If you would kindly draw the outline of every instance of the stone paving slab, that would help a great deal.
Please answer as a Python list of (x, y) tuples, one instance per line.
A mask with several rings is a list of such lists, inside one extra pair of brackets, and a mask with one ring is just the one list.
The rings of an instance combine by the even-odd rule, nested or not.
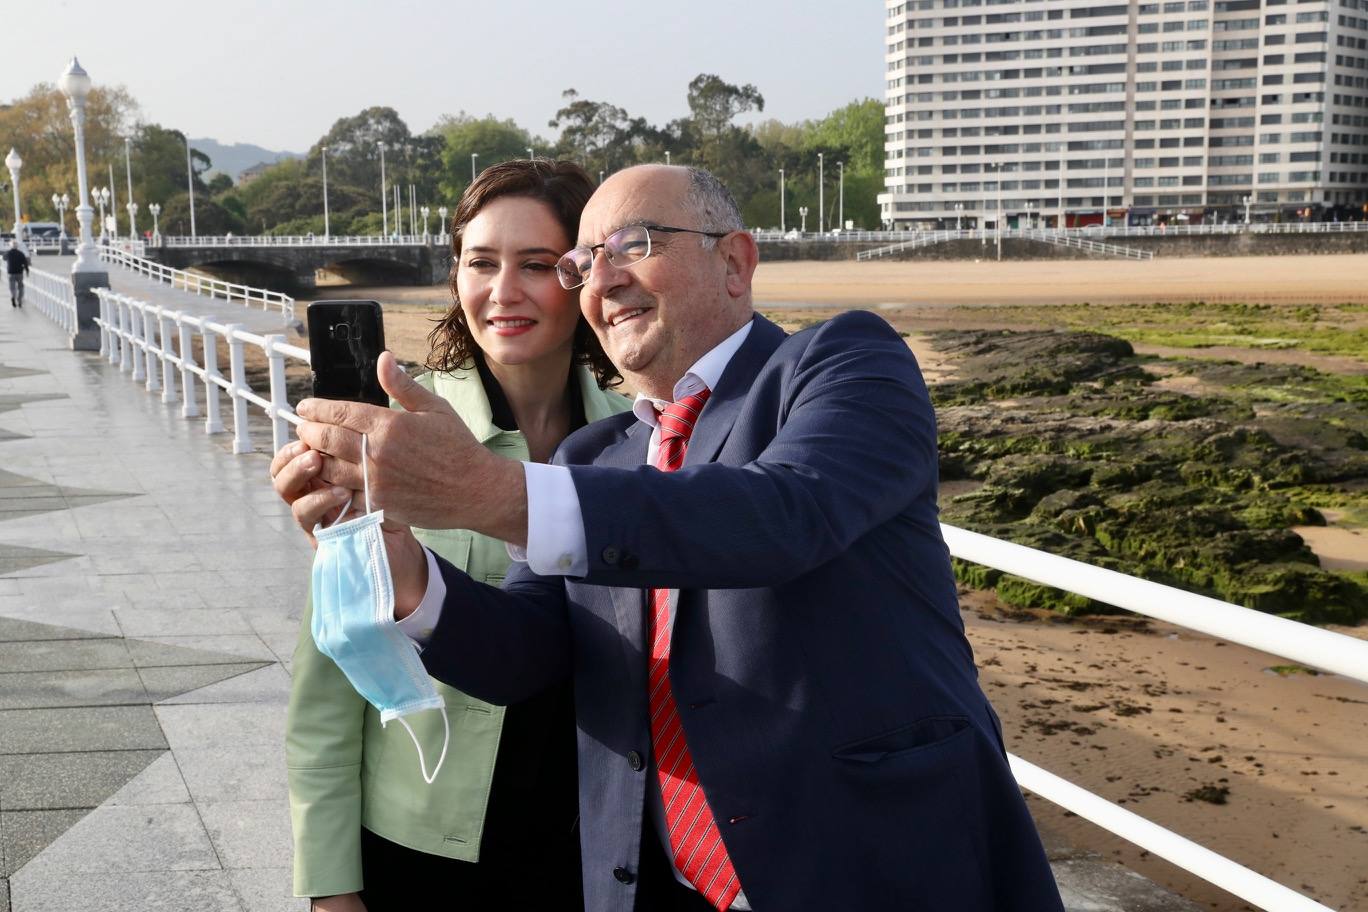
[(95, 751), (59, 754), (0, 755), (0, 782), (4, 782), (2, 808), (6, 811), (97, 807), (166, 752), (151, 750)]

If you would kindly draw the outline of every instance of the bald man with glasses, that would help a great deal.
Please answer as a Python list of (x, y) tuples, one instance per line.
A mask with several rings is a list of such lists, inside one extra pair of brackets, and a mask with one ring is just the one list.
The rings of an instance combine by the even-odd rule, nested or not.
[[(556, 267), (563, 285), (579, 289), (582, 313), (638, 396), (633, 412), (588, 426), (566, 440), (551, 465), (515, 464), (487, 455), (445, 405), (382, 358), (382, 381), (406, 412), (316, 400), (301, 402), (301, 441), (327, 454), (321, 473), (332, 484), (361, 488), (361, 434), (368, 435), (371, 493), (390, 520), (422, 527), (472, 528), (526, 548), (500, 590), (474, 581), (424, 550), (400, 527), (387, 536), (398, 622), (418, 644), (430, 674), (491, 703), (513, 703), (572, 675), (576, 701), (586, 909), (601, 910), (920, 910), (1052, 912), (1063, 909), (1036, 831), (1006, 762), (1000, 725), (978, 682), (936, 516), (937, 454), (933, 411), (916, 362), (899, 335), (873, 314), (851, 312), (790, 337), (752, 310), (751, 281), (759, 255), (729, 194), (709, 173), (643, 165), (606, 180), (582, 214), (578, 245)], [(305, 529), (335, 503), (286, 457), (275, 482)]]

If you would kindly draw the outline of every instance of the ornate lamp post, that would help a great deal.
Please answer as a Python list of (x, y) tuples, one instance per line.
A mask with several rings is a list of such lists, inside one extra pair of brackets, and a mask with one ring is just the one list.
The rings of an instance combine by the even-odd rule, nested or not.
[(108, 188), (102, 187), (97, 187), (92, 192), (92, 197), (99, 209), (99, 232), (102, 242), (105, 238), (107, 227), (105, 217), (105, 208), (109, 202), (109, 192)]
[(430, 239), (428, 222), (431, 208), (425, 205), (420, 207), (419, 211), (423, 219), (424, 228), (423, 235), (425, 241)]
[(125, 143), (127, 190), (129, 201), (126, 206), (129, 216), (129, 235), (131, 240), (137, 240), (136, 217), (138, 206), (133, 200), (133, 192), (131, 178), (131, 154), (130, 149), (131, 139), (126, 136)]
[(671, 153), (669, 150), (665, 150), (664, 153), (666, 161), (667, 166), (671, 166)]
[(25, 247), (22, 232), (22, 220), (19, 183), (20, 183), (20, 173), (23, 163), (21, 157), (13, 147), (5, 158), (5, 163), (10, 173), (13, 192), (13, 198), (15, 214), (15, 220), (13, 230), (15, 238), (19, 243), (21, 247)]
[(780, 228), (782, 234), (786, 231), (785, 196), (785, 170), (780, 167), (779, 172), (780, 208)]
[(439, 235), (445, 244), (448, 234), (448, 227), (447, 218), (449, 209), (443, 206), (438, 208), (438, 213), (441, 224)]
[(1242, 200), (1245, 210), (1245, 215), (1244, 222), (1247, 227), (1250, 223), (1250, 207), (1253, 200), (1252, 195), (1244, 195)]
[(838, 228), (844, 230), (845, 225), (844, 214), (844, 161), (838, 161), (839, 180), (838, 213)]
[(385, 148), (385, 144), (381, 142), (377, 144), (380, 156), (381, 178), (382, 222), (382, 236), (387, 237), (389, 233), (388, 226), (388, 206), (387, 183), (385, 173), (385, 160), (384, 156)]
[(330, 226), (327, 183), (327, 161), (326, 157), (327, 149), (326, 145), (321, 146), (323, 191), (324, 225), (324, 237), (326, 241), (330, 236)]
[(818, 221), (818, 234), (823, 233), (824, 229), (824, 153), (819, 152), (817, 155), (818, 159), (819, 173), (819, 184), (818, 188), (819, 192)]
[(69, 206), (69, 199), (68, 195), (64, 193), (60, 195), (54, 193), (52, 197), (52, 203), (58, 212), (59, 218), (59, 241), (63, 247), (67, 239), (65, 228), (65, 212)]
[(956, 212), (956, 231), (958, 232), (962, 230), (962, 214), (964, 207), (964, 203), (957, 203), (953, 205)]
[(810, 208), (804, 206), (799, 207), (799, 211), (801, 222), (800, 234), (806, 234), (806, 219)]
[(154, 225), (152, 238), (154, 245), (160, 246), (161, 241), (161, 237), (159, 233), (158, 218), (162, 208), (159, 204), (153, 203), (148, 206), (148, 210), (152, 216), (154, 221)]
[(79, 200), (76, 211), (79, 228), (79, 242), (76, 261), (73, 266), (73, 272), (100, 272), (98, 256), (91, 232), (93, 213), (89, 198), (84, 144), (85, 112), (86, 101), (91, 87), (91, 79), (74, 57), (70, 64), (59, 80), (59, 88), (67, 99), (74, 130)]
[(100, 333), (95, 321), (99, 317), (100, 302), (94, 292), (94, 288), (110, 286), (108, 274), (102, 267), (91, 233), (92, 208), (89, 201), (84, 141), (85, 113), (86, 100), (91, 88), (91, 78), (81, 67), (75, 57), (59, 80), (59, 88), (67, 99), (74, 131), (79, 199), (77, 214), (80, 232), (80, 241), (75, 262), (72, 267), (72, 283), (77, 322), (70, 337), (71, 349), (98, 351), (100, 347)]
[(535, 160), (535, 156), (534, 151), (532, 147), (527, 147), (526, 151), (527, 151), (529, 160)]

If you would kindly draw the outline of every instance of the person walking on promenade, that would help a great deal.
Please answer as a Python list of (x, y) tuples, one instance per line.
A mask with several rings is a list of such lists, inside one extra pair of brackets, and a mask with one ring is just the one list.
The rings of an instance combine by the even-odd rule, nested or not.
[(17, 239), (10, 241), (9, 248), (4, 254), (9, 282), (9, 289), (12, 307), (22, 308), (25, 288), (25, 276), (30, 270), (30, 259), (19, 246)]
[[(659, 910), (1061, 912), (1062, 904), (1033, 823), (1007, 763), (1000, 725), (979, 684), (936, 514), (937, 450), (934, 411), (906, 341), (877, 315), (853, 311), (791, 336), (752, 310), (751, 284), (759, 253), (730, 194), (705, 170), (639, 165), (603, 182), (584, 211), (576, 247), (559, 261), (563, 285), (580, 288), (580, 308), (638, 397), (632, 412), (587, 427), (567, 438), (550, 466), (493, 459), (440, 398), (409, 381), (388, 354), (380, 359), (381, 380), (405, 412), (312, 399), (300, 403), (300, 440), (324, 454), (320, 476), (347, 489), (369, 488), (389, 519), (418, 526), (466, 526), (527, 548), (499, 589), (470, 576), (400, 531), (386, 538), (395, 616), (422, 647), (422, 660), (431, 674), (494, 703), (515, 702), (572, 678), (576, 705), (585, 901), (596, 912)], [(277, 487), (306, 528), (330, 505), (297, 480), (277, 475)]]
[[(315, 910), (409, 910), (420, 896), (449, 895), (463, 908), (581, 909), (573, 710), (568, 682), (508, 706), (493, 705), (439, 684), (450, 733), (445, 760), (432, 770), (447, 727), (437, 713), (424, 712), (405, 718), (425, 752), (426, 765), (399, 724), (382, 725), (382, 715), (355, 691), (336, 663), (322, 653), (311, 635), (313, 602), (305, 612), (294, 660), (287, 728), (287, 761), (295, 843), (295, 894), (312, 897)], [(451, 227), (453, 305), (432, 333), (428, 372), (416, 382), (445, 401), (483, 447), (500, 459), (544, 461), (577, 426), (627, 410), (629, 400), (604, 388), (620, 378), (555, 274), (555, 261), (576, 235), (580, 213), (594, 186), (587, 174), (571, 162), (511, 161), (485, 169), (459, 201)], [(424, 545), (482, 582), (498, 584), (510, 561), (503, 542), (468, 530), (415, 529)]]

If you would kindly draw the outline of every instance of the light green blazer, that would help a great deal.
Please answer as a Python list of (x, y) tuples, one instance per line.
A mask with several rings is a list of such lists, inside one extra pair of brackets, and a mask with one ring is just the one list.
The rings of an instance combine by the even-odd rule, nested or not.
[[(477, 861), (505, 708), (490, 705), (436, 681), (450, 724), (450, 745), (442, 768), (431, 786), (422, 781), (417, 750), (400, 724), (382, 728), (378, 713), (355, 692), (337, 666), (317, 649), (311, 634), (311, 606), (306, 605), (294, 657), (286, 736), (286, 754), (294, 843), (294, 893), (299, 896), (323, 896), (357, 891), (363, 888), (360, 834), (362, 826), (395, 843), (424, 852), (472, 862)], [(476, 370), (463, 370), (448, 374), (424, 374), (418, 381), (450, 402), (478, 440), (495, 453), (517, 460), (528, 459), (527, 444), (521, 432), (501, 430), (493, 424), (491, 407)], [(498, 586), (510, 561), (503, 542), (465, 530), (413, 530), (422, 543), (473, 578)], [(591, 422), (630, 409), (629, 399), (599, 389), (587, 367), (575, 367), (587, 419)], [(443, 742), (443, 722), (438, 713), (426, 712), (406, 717), (422, 745), (429, 771), (435, 764)]]

